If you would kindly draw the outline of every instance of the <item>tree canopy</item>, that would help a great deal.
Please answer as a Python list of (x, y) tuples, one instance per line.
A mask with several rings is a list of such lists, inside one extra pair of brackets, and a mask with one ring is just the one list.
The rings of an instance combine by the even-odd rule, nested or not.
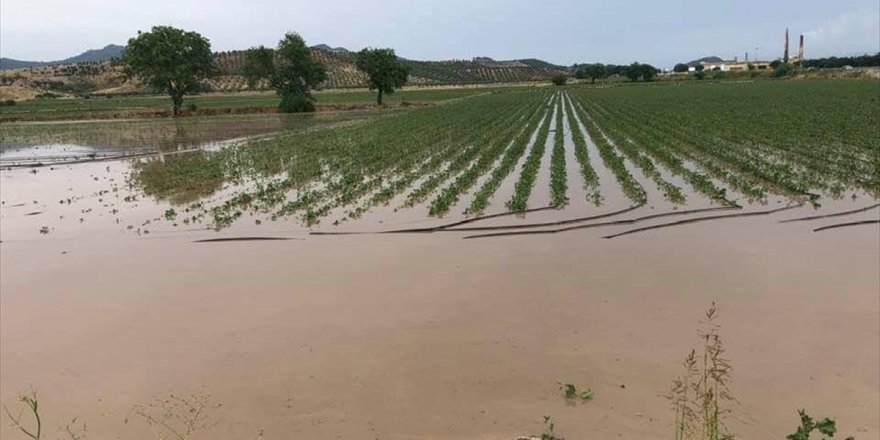
[(291, 112), (314, 111), (314, 99), (309, 92), (327, 78), (326, 66), (312, 56), (311, 50), (300, 35), (289, 31), (279, 43), (276, 51), (277, 57), (271, 81), (272, 86), (281, 97), (280, 111)]
[(605, 65), (600, 63), (595, 63), (584, 66), (580, 71), (580, 78), (591, 78), (591, 83), (595, 83), (596, 79), (604, 78), (608, 75), (608, 71)]
[(679, 63), (674, 65), (673, 71), (679, 73), (688, 72), (689, 68), (690, 67), (686, 64), (682, 63)]
[(381, 105), (383, 93), (387, 94), (391, 94), (398, 88), (402, 87), (407, 81), (409, 73), (409, 67), (401, 63), (396, 56), (395, 51), (389, 48), (382, 49), (370, 48), (366, 48), (357, 53), (356, 65), (358, 69), (365, 73), (369, 78), (368, 83), (370, 90), (377, 90), (377, 104)]
[(625, 75), (632, 81), (644, 80), (645, 81), (650, 81), (658, 74), (658, 69), (649, 64), (642, 64), (634, 61), (626, 70)]
[(311, 50), (299, 34), (289, 31), (279, 42), (275, 50), (261, 46), (249, 49), (246, 55), (243, 73), (248, 82), (250, 87), (254, 87), (259, 80), (266, 79), (281, 98), (279, 110), (283, 112), (301, 112), (314, 111), (314, 100), (310, 92), (326, 79), (327, 75), (325, 66), (312, 56)]
[(139, 78), (146, 84), (156, 90), (160, 90), (168, 94), (172, 99), (173, 115), (178, 116), (184, 95), (196, 92), (201, 80), (215, 74), (216, 70), (209, 40), (194, 32), (190, 32), (168, 26), (155, 26), (148, 32), (139, 32), (137, 36), (128, 40), (127, 47), (121, 58), (128, 74)]
[(274, 53), (272, 49), (261, 45), (262, 46), (255, 47), (248, 49), (245, 55), (245, 61), (242, 72), (243, 75), (247, 81), (249, 89), (254, 89), (261, 79), (269, 79), (273, 73), (274, 69)]
[(564, 74), (557, 74), (552, 77), (551, 80), (552, 83), (557, 86), (562, 86), (566, 84), (568, 79), (568, 75)]

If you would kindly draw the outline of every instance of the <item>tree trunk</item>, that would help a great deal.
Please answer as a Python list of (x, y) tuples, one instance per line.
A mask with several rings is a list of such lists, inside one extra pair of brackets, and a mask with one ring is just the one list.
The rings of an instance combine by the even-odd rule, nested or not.
[(595, 83), (596, 77), (592, 77), (591, 80), (591, 84), (594, 84)]
[(383, 93), (382, 89), (378, 89), (377, 101), (377, 105), (382, 105), (382, 99)]
[(183, 97), (182, 94), (174, 94), (173, 96), (172, 94), (173, 113), (173, 117), (178, 117), (180, 114), (180, 109), (182, 105), (183, 101)]

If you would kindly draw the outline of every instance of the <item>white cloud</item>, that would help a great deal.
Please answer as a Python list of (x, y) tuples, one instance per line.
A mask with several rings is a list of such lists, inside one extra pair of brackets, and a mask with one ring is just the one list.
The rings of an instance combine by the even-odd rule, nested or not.
[(805, 38), (809, 45), (822, 55), (839, 55), (880, 51), (880, 10), (862, 9), (848, 12), (837, 16), (819, 27), (804, 33)]

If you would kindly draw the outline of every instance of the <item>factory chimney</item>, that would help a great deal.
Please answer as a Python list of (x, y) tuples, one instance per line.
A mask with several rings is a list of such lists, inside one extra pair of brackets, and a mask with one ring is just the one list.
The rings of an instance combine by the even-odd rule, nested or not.
[(802, 34), (801, 33), (799, 41), (798, 60), (800, 64), (803, 64), (804, 58), (804, 35)]
[(789, 30), (790, 29), (786, 28), (785, 35), (785, 41), (783, 58), (783, 62), (787, 64), (788, 62), (789, 64)]

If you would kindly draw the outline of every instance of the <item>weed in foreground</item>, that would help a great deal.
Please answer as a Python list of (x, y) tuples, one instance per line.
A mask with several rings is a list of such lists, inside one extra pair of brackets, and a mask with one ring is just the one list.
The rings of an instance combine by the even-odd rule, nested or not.
[[(211, 404), (209, 395), (199, 395), (179, 396), (171, 394), (164, 398), (157, 398), (145, 405), (136, 405), (130, 412), (143, 420), (149, 427), (154, 437), (158, 440), (172, 439), (177, 440), (189, 440), (198, 432), (208, 430), (220, 421), (210, 414), (212, 410), (220, 408), (222, 404)], [(128, 423), (128, 416), (124, 421)]]
[(727, 404), (736, 402), (727, 386), (731, 379), (732, 367), (728, 359), (724, 357), (724, 350), (719, 331), (717, 310), (714, 301), (707, 311), (704, 326), (698, 333), (702, 342), (701, 353), (693, 349), (684, 360), (685, 373), (674, 380), (667, 396), (675, 413), (675, 440), (691, 439), (710, 440), (732, 439), (724, 424), (724, 417), (730, 413)]
[[(40, 440), (42, 431), (42, 422), (40, 417), (38, 400), (36, 391), (32, 389), (28, 394), (23, 394), (18, 398), (24, 407), (14, 416), (4, 404), (3, 409), (11, 421), (10, 427), (16, 428), (28, 437), (35, 440)], [(22, 421), (23, 414), (26, 410), (33, 415), (34, 421), (33, 427), (28, 423)]]

